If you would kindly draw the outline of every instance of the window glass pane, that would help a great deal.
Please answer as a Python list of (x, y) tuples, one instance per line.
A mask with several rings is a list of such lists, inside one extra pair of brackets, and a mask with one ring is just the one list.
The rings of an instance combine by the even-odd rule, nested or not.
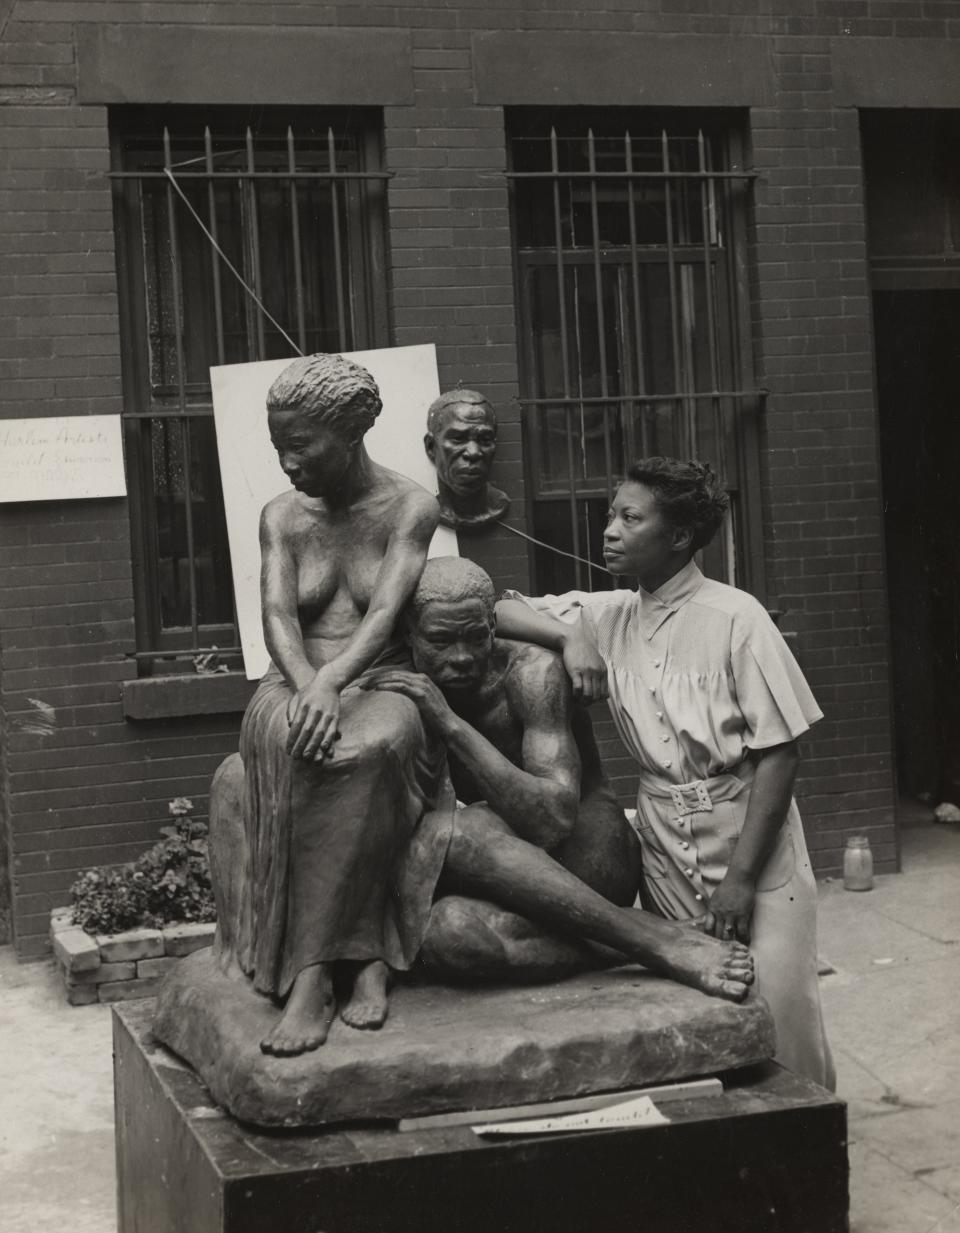
[(229, 624), (233, 621), (232, 583), (222, 495), (212, 419), (194, 417), (185, 421), (173, 416), (152, 420), (154, 483), (157, 516), (160, 612), (162, 628), (190, 627), (191, 623), (190, 592), (190, 552), (182, 425), (188, 426), (191, 467), (190, 504), (189, 515), (192, 519), (194, 570), (199, 624)]
[[(634, 180), (631, 196), (627, 179), (627, 145), (624, 136), (614, 138), (595, 136), (593, 144), (596, 179), (590, 180), (590, 142), (586, 136), (557, 139), (557, 162), (560, 175), (555, 179), (522, 179), (522, 173), (552, 171), (550, 139), (518, 139), (512, 146), (514, 171), (519, 172), (516, 215), (518, 245), (522, 248), (557, 247), (556, 201), (560, 208), (560, 244), (569, 249), (623, 245), (631, 242), (629, 202), (632, 196), (634, 235), (638, 246), (659, 246), (668, 243), (667, 212), (669, 204), (674, 243), (685, 245), (702, 244), (703, 224), (699, 184), (681, 179), (671, 181), (669, 189), (664, 178)], [(661, 138), (632, 138), (630, 143), (632, 173), (663, 171)], [(700, 166), (696, 136), (668, 140), (670, 171), (695, 171)], [(596, 236), (593, 224), (594, 200), (597, 213)]]
[[(576, 519), (579, 536), (580, 555), (597, 563), (592, 567), (583, 566), (553, 551), (540, 547), (534, 547), (534, 567), (538, 593), (562, 593), (570, 589), (599, 590), (614, 589), (618, 584), (602, 565), (601, 547), (608, 506), (606, 497), (580, 501), (576, 502)], [(542, 501), (535, 506), (533, 534), (545, 543), (571, 554), (576, 551), (570, 504), (562, 501)]]
[[(579, 566), (549, 549), (539, 549), (533, 559), (538, 591), (598, 583), (602, 526), (609, 495), (634, 459), (657, 454), (707, 459), (731, 482), (726, 460), (736, 457), (738, 398), (713, 394), (734, 387), (738, 368), (725, 241), (733, 232), (724, 213), (728, 201), (742, 198), (708, 175), (721, 164), (718, 142), (672, 132), (667, 142), (669, 176), (665, 176), (662, 135), (586, 130), (575, 135), (558, 129), (556, 138), (529, 136), (530, 120), (521, 119), (528, 132), (513, 142), (514, 213), (520, 275), (525, 453), (533, 501), (532, 518), (538, 537), (561, 551), (585, 555), (595, 564)], [(705, 556), (713, 576), (728, 577), (733, 560), (732, 535), (725, 535)], [(626, 170), (654, 175), (627, 179)]]
[[(117, 189), (118, 224), (123, 228), (134, 311), (129, 314), (125, 379), (129, 414), (143, 417), (141, 431), (129, 431), (131, 476), (145, 476), (139, 525), (141, 574), (145, 579), (139, 625), (151, 640), (143, 649), (182, 644), (184, 632), (232, 624), (232, 586), (210, 394), (209, 367), (292, 355), (291, 338), (304, 352), (354, 350), (381, 344), (384, 286), (367, 286), (375, 270), (382, 273), (382, 184), (354, 175), (378, 153), (361, 126), (374, 120), (354, 112), (345, 120), (352, 128), (331, 139), (328, 124), (309, 114), (260, 110), (251, 143), (245, 128), (245, 111), (211, 113), (210, 132), (194, 110), (170, 108), (154, 119), (138, 109), (119, 109), (114, 118), (130, 132), (121, 141), (124, 171), (135, 174)], [(189, 433), (191, 478), (185, 479), (183, 423)], [(331, 140), (335, 169), (346, 177), (333, 183), (319, 175), (331, 169)], [(264, 313), (228, 266), (228, 261), (263, 303)], [(160, 174), (169, 162), (179, 193)], [(176, 416), (182, 399), (191, 416)], [(169, 128), (169, 154), (165, 153), (164, 124)], [(203, 227), (214, 233), (220, 256)]]
[(902, 112), (886, 111), (862, 111), (861, 117), (870, 258), (955, 255), (960, 249), (960, 161), (956, 158), (960, 136), (960, 115), (954, 111), (914, 111)]

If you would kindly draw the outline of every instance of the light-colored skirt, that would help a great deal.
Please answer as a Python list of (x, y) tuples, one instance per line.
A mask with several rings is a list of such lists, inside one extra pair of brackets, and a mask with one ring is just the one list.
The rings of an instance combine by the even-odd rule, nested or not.
[[(794, 801), (758, 881), (751, 927), (750, 948), (755, 960), (756, 988), (770, 1007), (777, 1033), (777, 1063), (834, 1091), (836, 1079), (832, 1056), (823, 1023), (817, 976), (817, 890), (797, 805)], [(668, 797), (639, 790), (637, 818), (644, 863), (643, 900), (646, 907), (671, 920), (690, 920), (705, 914), (711, 893), (719, 886), (744, 821), (749, 797), (749, 782), (732, 796), (715, 802), (713, 810), (689, 813), (680, 821)]]

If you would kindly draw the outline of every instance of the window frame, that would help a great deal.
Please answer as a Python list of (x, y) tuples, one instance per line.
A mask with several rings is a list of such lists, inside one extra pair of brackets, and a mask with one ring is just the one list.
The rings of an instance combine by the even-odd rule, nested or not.
[[(184, 364), (178, 391), (152, 387), (148, 290), (145, 269), (142, 185), (145, 163), (155, 167), (163, 154), (163, 131), (168, 128), (178, 143), (201, 144), (206, 125), (221, 135), (243, 134), (248, 124), (255, 129), (253, 140), (267, 144), (274, 158), (288, 128), (315, 143), (318, 134), (331, 133), (331, 142), (353, 141), (355, 155), (335, 147), (336, 175), (320, 181), (340, 185), (337, 196), (347, 234), (348, 253), (341, 270), (344, 313), (338, 332), (355, 331), (349, 351), (388, 346), (390, 337), (386, 259), (387, 180), (381, 108), (235, 107), (125, 106), (109, 108), (109, 118), (124, 409), (123, 414), (124, 446), (127, 473), (137, 657), (140, 676), (193, 671), (192, 659), (215, 648), (230, 667), (240, 667), (241, 653), (235, 621), (200, 623), (194, 597), (189, 626), (162, 625), (158, 526), (151, 430), (157, 420), (169, 418), (174, 426), (194, 417), (213, 419), (210, 386), (188, 385)], [(263, 353), (263, 318), (245, 294), (246, 362), (267, 358)], [(244, 278), (255, 286), (249, 274), (254, 257), (247, 203), (252, 194), (240, 191), (240, 226), (245, 257)], [(280, 323), (302, 347), (305, 339), (302, 311), (296, 321)], [(209, 361), (216, 364), (224, 346), (221, 333)], [(220, 283), (235, 279), (221, 262)], [(166, 391), (167, 410), (157, 406)]]
[[(507, 109), (508, 182), (511, 208), (511, 234), (517, 314), (527, 521), (530, 528), (537, 528), (536, 510), (548, 502), (567, 502), (571, 510), (579, 509), (582, 528), (587, 529), (586, 501), (601, 499), (603, 492), (589, 493), (574, 479), (567, 494), (543, 494), (536, 469), (539, 463), (540, 429), (536, 403), (560, 403), (562, 399), (537, 398), (536, 354), (537, 340), (531, 296), (531, 271), (538, 266), (562, 266), (564, 278), (572, 267), (618, 266), (636, 259), (638, 266), (667, 264), (666, 245), (605, 245), (595, 241), (573, 249), (564, 240), (559, 261), (556, 242), (537, 248), (521, 248), (519, 194), (524, 175), (514, 170), (515, 141), (532, 138), (546, 140), (552, 128), (560, 141), (595, 133), (597, 142), (629, 132), (636, 138), (648, 137), (663, 130), (688, 136), (699, 129), (722, 157), (721, 168), (713, 169), (718, 190), (723, 192), (728, 235), (723, 248), (710, 248), (712, 259), (726, 267), (714, 281), (714, 311), (729, 335), (729, 346), (717, 348), (722, 390), (732, 392), (729, 417), (723, 413), (728, 474), (723, 476), (736, 507), (736, 526), (728, 548), (736, 565), (736, 583), (765, 602), (766, 590), (762, 526), (759, 423), (767, 391), (755, 388), (748, 247), (752, 217), (752, 183), (757, 174), (748, 168), (748, 116), (735, 110), (696, 111), (647, 108), (547, 108), (517, 107)], [(577, 566), (573, 583), (579, 590), (617, 584), (597, 565), (588, 569)], [(704, 244), (700, 241), (686, 246), (674, 242), (673, 261), (678, 269), (685, 259), (703, 267)], [(536, 553), (530, 553), (530, 590), (544, 590), (543, 578), (538, 577)], [(575, 174), (584, 184), (603, 184), (586, 170)], [(577, 340), (576, 328), (567, 324), (568, 352)], [(617, 481), (615, 462), (607, 482), (608, 494)], [(609, 451), (610, 431), (605, 427), (605, 448)], [(580, 554), (590, 557), (589, 545)]]

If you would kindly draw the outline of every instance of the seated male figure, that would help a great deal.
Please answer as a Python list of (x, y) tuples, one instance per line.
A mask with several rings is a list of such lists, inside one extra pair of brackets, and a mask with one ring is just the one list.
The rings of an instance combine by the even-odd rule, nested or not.
[(490, 579), (478, 566), (459, 557), (428, 560), (406, 614), (408, 639), (417, 673), (385, 668), (365, 687), (398, 692), (415, 702), (425, 723), (446, 743), (455, 791), (465, 806), (455, 812), (444, 866), (421, 952), (426, 967), (444, 978), (530, 981), (559, 978), (585, 968), (632, 961), (712, 995), (740, 1001), (753, 979), (753, 960), (743, 944), (718, 940), (631, 908), (639, 882), (640, 849), (604, 775), (587, 714), (575, 710), (562, 660), (552, 651), (495, 638), (494, 591)]

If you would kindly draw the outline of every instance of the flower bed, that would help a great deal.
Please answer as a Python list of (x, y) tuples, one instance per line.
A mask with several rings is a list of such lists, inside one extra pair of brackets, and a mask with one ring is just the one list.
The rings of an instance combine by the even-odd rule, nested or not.
[(181, 957), (213, 942), (215, 906), (210, 878), (205, 825), (191, 820), (193, 803), (182, 796), (169, 802), (168, 813), (175, 823), (160, 829), (163, 838), (137, 860), (120, 866), (92, 868), (81, 875), (72, 887), (73, 907), (56, 908), (51, 916), (51, 934), (55, 956), (63, 975), (69, 1003), (76, 1005), (132, 999), (154, 995), (163, 975)]
[(212, 944), (216, 927), (214, 922), (170, 924), (160, 928), (138, 928), (111, 935), (92, 936), (73, 923), (73, 908), (56, 908), (51, 915), (51, 934), (56, 961), (64, 981), (68, 1002), (73, 1005), (116, 1002), (155, 995), (163, 974), (184, 955)]

